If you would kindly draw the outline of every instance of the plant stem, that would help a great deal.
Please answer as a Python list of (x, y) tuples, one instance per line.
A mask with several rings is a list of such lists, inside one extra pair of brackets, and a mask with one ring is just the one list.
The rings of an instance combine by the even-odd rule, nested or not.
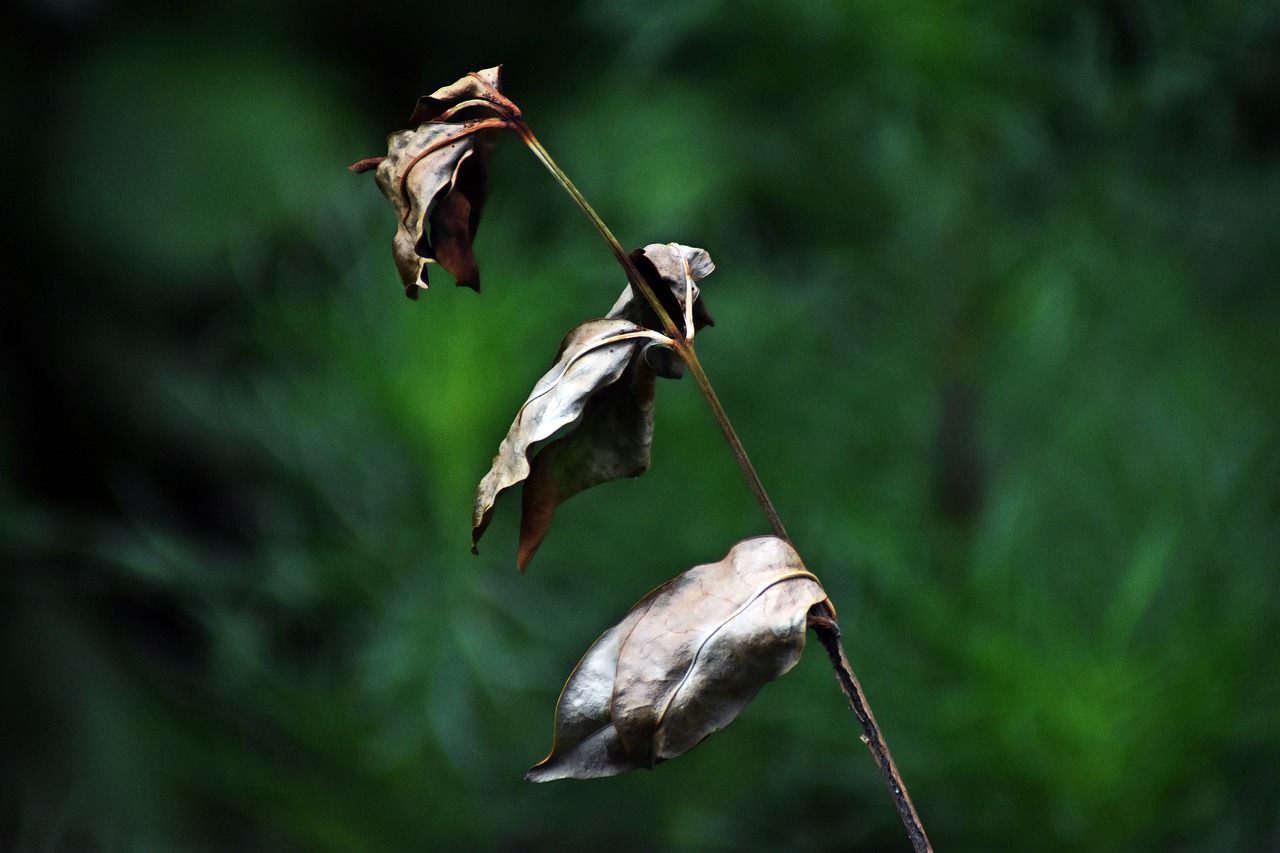
[[(611, 231), (564, 172), (557, 165), (517, 112), (510, 125), (585, 214), (608, 245), (625, 272), (634, 290), (641, 294), (657, 315), (665, 333), (684, 362), (708, 405), (768, 522), (778, 537), (789, 540), (780, 518), (694, 350), (693, 343), (678, 326)], [(840, 641), (840, 632), (833, 609), (825, 601), (810, 612), (809, 623), (828, 653), (840, 684), (864, 732), (863, 737), (886, 783), (916, 853), (932, 853), (932, 848), (902, 780)]]
[(829, 603), (823, 602), (812, 609), (809, 616), (809, 627), (813, 629), (827, 652), (840, 685), (864, 731), (863, 740), (867, 745), (883, 777), (916, 853), (931, 853), (932, 848), (892, 756), (883, 738), (865, 695), (854, 673), (840, 640), (840, 630)]
[(523, 121), (518, 121), (513, 128), (537, 158), (571, 197), (588, 218), (606, 243), (625, 272), (629, 282), (653, 308), (663, 326), (663, 332), (669, 337), (676, 340), (684, 339), (683, 333), (662, 304), (620, 243), (575, 185), (552, 158)]
[(676, 347), (689, 369), (690, 373), (712, 411), (713, 415), (742, 470), (752, 492), (765, 515), (775, 535), (784, 540), (790, 541), (777, 510), (770, 499), (736, 432), (690, 342), (679, 340)]
[(605, 241), (624, 270), (631, 285), (655, 311), (666, 335), (673, 339), (675, 349), (684, 361), (708, 405), (769, 524), (776, 535), (785, 540), (789, 539), (779, 515), (698, 358), (692, 343), (670, 315), (614, 235), (577, 188), (550, 156), (523, 120), (517, 120), (513, 128), (542, 164), (546, 167), (582, 210)]

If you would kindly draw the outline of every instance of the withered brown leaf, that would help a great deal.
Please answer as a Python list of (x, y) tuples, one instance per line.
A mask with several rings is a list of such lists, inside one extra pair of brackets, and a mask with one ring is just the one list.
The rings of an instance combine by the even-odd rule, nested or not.
[[(715, 266), (706, 250), (674, 243), (654, 243), (632, 251), (630, 257), (670, 316), (680, 324), (682, 318), (692, 322), (692, 332), (715, 324), (700, 296), (700, 290), (696, 283), (714, 271)], [(607, 316), (623, 318), (651, 329), (660, 330), (661, 326), (652, 307), (629, 286)]]
[[(610, 480), (642, 474), (649, 466), (652, 436), (655, 371), (644, 354), (649, 348), (660, 347), (655, 333), (622, 319), (598, 319), (579, 325), (565, 338), (552, 369), (539, 380), (503, 440), (490, 470), (478, 486), (473, 517), (473, 545), (478, 542), (489, 523), (496, 500), (506, 490), (524, 481), (523, 507), (518, 564), (522, 572), (543, 540), (558, 505), (580, 491)], [(530, 463), (533, 446), (572, 424), (577, 424), (570, 432), (543, 448)]]
[[(578, 325), (563, 341), (552, 369), (539, 381), (504, 438), (490, 470), (478, 487), (473, 514), (473, 550), (490, 522), (496, 501), (505, 491), (523, 482), (521, 526), (517, 565), (523, 572), (548, 532), (556, 509), (573, 495), (604, 482), (642, 474), (649, 468), (656, 377), (680, 378), (684, 365), (658, 330), (655, 312), (628, 286), (605, 318)], [(676, 315), (685, 314), (697, 329), (712, 322), (695, 283), (715, 268), (705, 250), (674, 244), (652, 244), (631, 254), (657, 294), (666, 294)], [(535, 451), (535, 445), (570, 427), (567, 433)]]
[(480, 291), (480, 272), (472, 249), (487, 194), (487, 162), (497, 133), (514, 113), (516, 107), (501, 95), (500, 66), (473, 73), (420, 99), (410, 119), (411, 128), (389, 135), (387, 156), (356, 163), (351, 169), (363, 172), (376, 166), (376, 183), (397, 212), (398, 226), (393, 241), (393, 256), (407, 294), (411, 299), (428, 286), (427, 264), (436, 263), (455, 276), (458, 285)]
[(804, 650), (807, 613), (813, 605), (828, 601), (819, 581), (806, 568), (789, 542), (765, 535), (738, 542), (720, 562), (697, 566), (650, 593), (590, 648), (566, 683), (556, 710), (554, 746), (549, 756), (529, 771), (526, 778), (538, 782), (567, 778), (595, 778), (656, 765), (687, 752), (711, 733), (727, 726), (767, 682), (792, 669)]

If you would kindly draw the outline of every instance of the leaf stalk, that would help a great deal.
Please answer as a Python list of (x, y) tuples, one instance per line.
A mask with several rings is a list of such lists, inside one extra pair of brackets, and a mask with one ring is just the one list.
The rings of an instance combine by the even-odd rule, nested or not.
[(655, 312), (667, 336), (672, 339), (672, 346), (684, 361), (706, 402), (747, 482), (752, 493), (776, 536), (790, 542), (779, 515), (696, 354), (691, 334), (691, 322), (687, 332), (682, 332), (617, 239), (578, 189), (541, 144), (521, 117), (512, 123), (512, 128), (537, 158), (571, 197), (591, 222), (608, 246), (623, 269), (632, 287), (642, 296)]

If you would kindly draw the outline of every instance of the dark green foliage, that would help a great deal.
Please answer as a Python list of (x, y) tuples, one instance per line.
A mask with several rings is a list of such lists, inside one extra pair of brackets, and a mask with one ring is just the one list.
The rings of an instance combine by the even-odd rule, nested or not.
[(583, 649), (653, 585), (765, 528), (691, 383), (661, 383), (652, 471), (637, 482), (601, 486), (562, 507), (530, 580), (511, 570), (516, 524), (497, 516), (480, 557), (469, 554), (471, 494), (519, 403), (555, 354), (539, 350), (595, 303), (603, 315), (625, 282), (578, 212), (517, 145), (498, 143), (477, 254), (485, 270), (484, 296), (453, 288), (443, 273), (415, 305), (399, 296), (384, 201), (370, 182), (343, 170), (425, 90), (496, 61), (533, 128), (628, 246), (666, 238), (713, 250), (717, 331), (699, 352), (808, 565), (840, 607), (846, 643), (935, 845), (951, 849), (1265, 849), (1278, 833), (1280, 461), (1279, 13), (1259, 4), (737, 4), (593, 2), (359, 12), (333, 4), (153, 11), (134, 5), (25, 4), (5, 40), (10, 282), (1, 314), (0, 659), (4, 680), (0, 849), (868, 849), (901, 843), (901, 830), (824, 661), (811, 655), (688, 761), (589, 785), (530, 786), (522, 772), (545, 752), (558, 685)]

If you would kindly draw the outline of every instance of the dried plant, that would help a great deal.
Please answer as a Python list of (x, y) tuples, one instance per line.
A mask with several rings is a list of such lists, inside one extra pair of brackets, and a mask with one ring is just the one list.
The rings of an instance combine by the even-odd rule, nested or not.
[(518, 107), (502, 91), (499, 67), (471, 74), (419, 100), (407, 128), (388, 137), (388, 154), (354, 163), (353, 172), (376, 170), (377, 183), (398, 214), (392, 252), (407, 294), (412, 298), (428, 286), (427, 265), (439, 264), (462, 286), (480, 290), (480, 273), (472, 249), (486, 195), (488, 156), (499, 131), (514, 132), (585, 212), (625, 272), (629, 285), (606, 317), (587, 320), (567, 333), (552, 368), (540, 379), (515, 418), (476, 494), (472, 542), (478, 543), (503, 492), (522, 485), (522, 511), (517, 566), (523, 572), (550, 528), (557, 506), (575, 494), (607, 481), (641, 475), (650, 465), (655, 380), (690, 374), (704, 397), (773, 532), (736, 543), (722, 561), (693, 568), (653, 590), (593, 644), (569, 678), (556, 709), (554, 746), (549, 756), (527, 773), (531, 781), (608, 776), (675, 758), (733, 720), (764, 684), (790, 670), (803, 652), (806, 630), (812, 629), (826, 651), (916, 851), (932, 849), (841, 643), (835, 610), (816, 576), (804, 566), (695, 353), (695, 333), (712, 323), (697, 284), (715, 269), (706, 251), (674, 243), (654, 244), (628, 253), (534, 136)]

